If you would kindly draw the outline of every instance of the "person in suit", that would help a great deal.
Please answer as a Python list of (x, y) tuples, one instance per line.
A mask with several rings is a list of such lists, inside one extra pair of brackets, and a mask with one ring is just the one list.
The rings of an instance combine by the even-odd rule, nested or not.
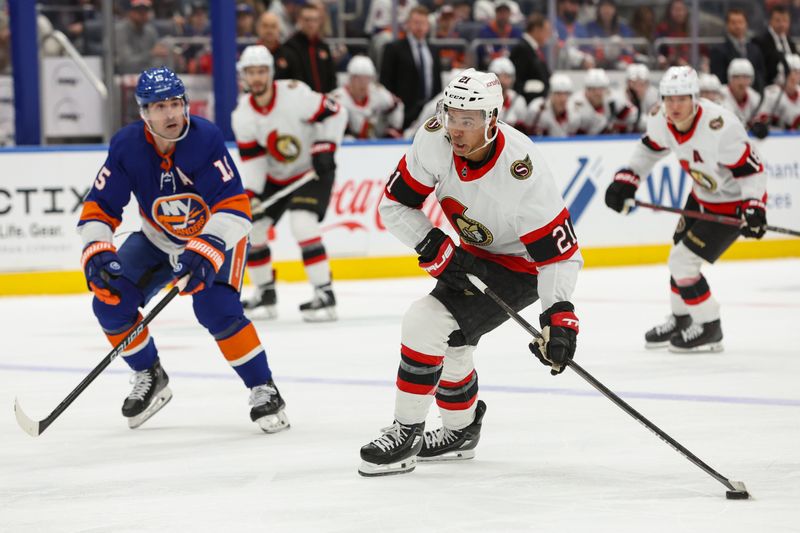
[(786, 55), (798, 53), (795, 44), (788, 35), (791, 23), (789, 9), (782, 5), (777, 5), (770, 11), (769, 24), (766, 30), (752, 40), (760, 49), (764, 60), (766, 85), (774, 83), (778, 72), (778, 65), (782, 63)]
[(380, 82), (392, 93), (399, 97), (405, 106), (404, 129), (417, 118), (424, 104), (433, 96), (441, 92), (441, 65), (438, 53), (430, 47), (426, 39), (430, 26), (428, 9), (423, 6), (417, 6), (410, 11), (406, 26), (407, 37), (390, 43), (385, 46), (381, 63)]
[(514, 86), (515, 91), (523, 96), (528, 104), (535, 98), (547, 95), (550, 75), (550, 70), (547, 64), (543, 48), (551, 38), (552, 28), (549, 20), (540, 14), (535, 13), (529, 17), (526, 27), (526, 30), (519, 42), (511, 51), (510, 58), (516, 70), (516, 80)]
[(318, 7), (312, 4), (304, 4), (300, 10), (297, 23), (297, 32), (287, 40), (281, 49), (287, 64), (285, 71), (276, 73), (281, 77), (303, 81), (315, 91), (324, 94), (337, 88), (336, 70), (330, 47), (327, 43), (322, 40), (321, 33), (323, 21), (323, 16)]
[(723, 84), (729, 83), (727, 74), (728, 66), (733, 59), (740, 58), (748, 59), (753, 66), (755, 75), (753, 82), (753, 88), (760, 92), (764, 85), (765, 67), (761, 51), (757, 45), (747, 41), (748, 24), (745, 12), (738, 8), (730, 8), (726, 16), (726, 29), (725, 42), (710, 48), (710, 72), (718, 77)]

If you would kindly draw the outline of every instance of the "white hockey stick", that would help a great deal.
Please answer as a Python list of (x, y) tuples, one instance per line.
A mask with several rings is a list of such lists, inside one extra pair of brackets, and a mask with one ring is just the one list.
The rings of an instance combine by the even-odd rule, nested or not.
[(256, 208), (252, 210), (252, 215), (256, 215), (261, 213), (281, 199), (287, 196), (306, 184), (306, 183), (319, 178), (314, 170), (310, 170), (297, 180), (288, 185), (275, 193), (260, 203)]

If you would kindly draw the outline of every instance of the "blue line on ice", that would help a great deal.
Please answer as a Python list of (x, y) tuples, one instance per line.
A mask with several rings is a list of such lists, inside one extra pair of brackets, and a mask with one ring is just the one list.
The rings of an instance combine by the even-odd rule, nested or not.
[[(613, 391), (623, 398), (634, 399), (732, 404), (800, 407), (800, 399), (740, 397), (644, 392)], [(592, 389), (582, 390), (575, 389), (481, 384), (481, 389), (485, 391), (525, 394), (549, 394), (567, 396), (600, 396), (600, 394)], [(394, 380), (354, 379), (310, 377), (293, 377), (284, 375), (279, 377), (280, 382), (312, 384), (363, 386), (394, 387)], [(89, 370), (84, 368), (6, 364), (0, 364), (0, 371), (19, 371), (28, 372), (88, 374)], [(239, 378), (234, 374), (169, 371), (170, 376), (183, 378), (225, 380)], [(131, 371), (124, 369), (106, 369), (105, 373), (118, 374), (127, 374)]]

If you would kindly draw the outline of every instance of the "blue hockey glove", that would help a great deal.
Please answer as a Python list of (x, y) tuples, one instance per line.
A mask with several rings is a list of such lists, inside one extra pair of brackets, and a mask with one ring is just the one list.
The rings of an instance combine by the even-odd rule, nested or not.
[(190, 279), (180, 294), (185, 295), (192, 295), (212, 285), (217, 273), (224, 263), (226, 246), (222, 240), (212, 235), (205, 234), (193, 238), (188, 242), (183, 253), (178, 257), (178, 264), (173, 272), (177, 279), (189, 275)]
[(121, 291), (114, 286), (114, 281), (122, 276), (123, 269), (115, 248), (110, 242), (94, 241), (85, 247), (82, 254), (81, 261), (88, 287), (101, 302), (110, 305), (116, 305), (120, 303)]

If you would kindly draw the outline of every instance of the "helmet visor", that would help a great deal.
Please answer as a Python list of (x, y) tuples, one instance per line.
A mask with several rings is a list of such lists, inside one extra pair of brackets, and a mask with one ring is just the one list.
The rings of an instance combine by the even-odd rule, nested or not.
[(439, 114), (442, 123), (446, 129), (469, 130), (481, 130), (485, 128), (487, 121), (485, 110), (465, 110), (448, 108), (441, 100), (438, 105), (440, 109)]

